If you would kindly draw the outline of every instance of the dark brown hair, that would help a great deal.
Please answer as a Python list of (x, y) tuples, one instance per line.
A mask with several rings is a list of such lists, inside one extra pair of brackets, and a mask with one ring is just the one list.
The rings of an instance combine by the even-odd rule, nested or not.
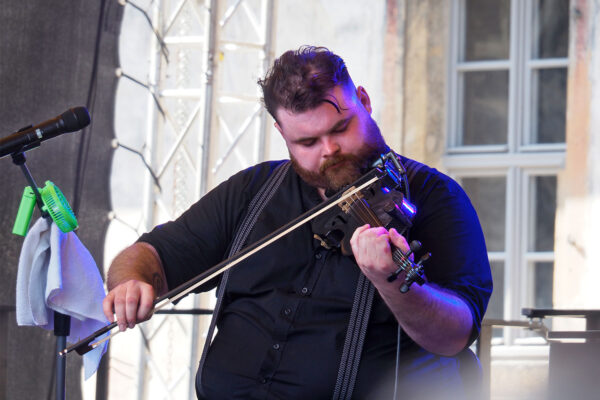
[(329, 91), (339, 85), (346, 86), (351, 80), (343, 59), (324, 47), (302, 46), (297, 50), (291, 50), (286, 52), (277, 59), (272, 67), (267, 73), (264, 79), (257, 81), (263, 92), (262, 100), (268, 112), (277, 120), (276, 111), (280, 107), (295, 113), (312, 109), (322, 103)]

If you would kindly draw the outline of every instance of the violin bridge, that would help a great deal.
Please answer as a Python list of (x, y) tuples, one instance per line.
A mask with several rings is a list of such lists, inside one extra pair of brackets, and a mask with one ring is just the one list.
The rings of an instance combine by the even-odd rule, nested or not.
[[(362, 199), (364, 197), (363, 193), (359, 191), (340, 203), (339, 205), (342, 210), (346, 213), (349, 213), (353, 204), (354, 203), (358, 200)], [(357, 187), (353, 186), (349, 188), (341, 195), (343, 196), (355, 190), (356, 188)]]

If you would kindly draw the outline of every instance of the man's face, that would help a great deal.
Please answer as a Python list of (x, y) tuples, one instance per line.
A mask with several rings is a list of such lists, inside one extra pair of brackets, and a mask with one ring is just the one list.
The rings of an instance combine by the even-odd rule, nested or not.
[(309, 184), (321, 189), (337, 190), (353, 182), (362, 175), (363, 170), (374, 157), (384, 152), (387, 148), (379, 130), (371, 115), (372, 111), (368, 95), (363, 87), (354, 88), (351, 84), (345, 87), (338, 86), (331, 90), (322, 103), (316, 108), (300, 113), (294, 113), (281, 108), (277, 112), (277, 121), (275, 125), (282, 135), (288, 148), (293, 165), (298, 174)]

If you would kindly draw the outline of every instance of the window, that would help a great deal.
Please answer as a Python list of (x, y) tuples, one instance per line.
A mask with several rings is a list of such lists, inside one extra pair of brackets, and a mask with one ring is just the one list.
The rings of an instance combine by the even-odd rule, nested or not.
[[(497, 319), (519, 320), (522, 307), (552, 307), (552, 292), (554, 261), (554, 222), (556, 210), (557, 173), (564, 166), (566, 110), (566, 96), (569, 7), (569, 0), (454, 0), (452, 7), (452, 27), (450, 60), (448, 138), (444, 164), (450, 174), (458, 180), (469, 195), (478, 213), (486, 239), (495, 288), (485, 317)], [(515, 340), (509, 331), (496, 330), (495, 334), (509, 344)]]

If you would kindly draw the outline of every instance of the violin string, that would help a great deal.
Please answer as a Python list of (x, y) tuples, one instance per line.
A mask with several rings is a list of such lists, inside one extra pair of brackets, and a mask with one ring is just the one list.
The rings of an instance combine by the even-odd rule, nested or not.
[(349, 204), (349, 209), (352, 215), (358, 220), (362, 222), (367, 223), (372, 226), (382, 226), (382, 225), (378, 218), (371, 208), (367, 206), (366, 202), (357, 196), (353, 196), (348, 200)]
[[(350, 213), (358, 220), (369, 224), (372, 226), (382, 226), (382, 224), (377, 216), (373, 211), (366, 203), (366, 202), (357, 195), (355, 195), (348, 199)], [(398, 248), (396, 248), (392, 253), (392, 258), (395, 263), (405, 271), (412, 269), (412, 263), (408, 257)]]
[(405, 271), (412, 269), (412, 263), (408, 257), (397, 248), (394, 252), (392, 256), (395, 263)]

